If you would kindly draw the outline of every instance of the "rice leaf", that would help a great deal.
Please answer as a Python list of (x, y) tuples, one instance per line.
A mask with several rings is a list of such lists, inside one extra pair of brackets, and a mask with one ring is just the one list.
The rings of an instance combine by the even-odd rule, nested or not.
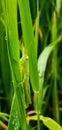
[[(56, 130), (54, 129), (58, 130), (62, 130), (62, 128), (57, 122), (52, 119), (48, 117), (45, 117), (40, 115), (40, 119), (47, 128), (51, 130)], [(32, 120), (37, 120), (37, 116), (36, 115), (34, 116), (29, 117), (29, 121)], [(28, 118), (28, 117), (27, 116), (27, 118)]]
[(43, 93), (43, 85), (45, 72), (47, 63), (49, 56), (53, 50), (56, 44), (61, 40), (62, 40), (62, 34), (56, 41), (51, 43), (50, 45), (46, 47), (40, 55), (38, 60), (38, 64), (39, 78), (39, 108), (41, 111), (41, 103), (43, 99), (43, 95), (42, 97)]
[(21, 22), (22, 28), (23, 37), (25, 48), (29, 57), (29, 70), (30, 78), (33, 90), (36, 91), (40, 90), (39, 89), (39, 81), (38, 77), (37, 62), (37, 57), (35, 48), (34, 37), (32, 23), (30, 11), (29, 2), (28, 0), (21, 1), (23, 0), (18, 0), (19, 7), (20, 13)]
[(15, 93), (12, 101), (10, 116), (10, 118), (8, 126), (8, 130), (13, 130), (11, 129), (15, 130), (19, 130), (19, 121), (18, 112), (18, 108), (16, 104), (17, 104), (16, 100), (16, 96)]
[[(12, 81), (14, 89), (14, 93), (16, 94), (16, 101), (17, 105), (16, 103), (17, 106), (19, 119), (21, 127), (22, 130), (24, 130), (22, 129), (26, 130), (26, 122), (25, 111), (24, 102), (23, 91), (21, 83), (21, 79), (20, 68), (20, 57), (19, 44), (18, 37), (17, 22), (17, 0), (10, 0), (8, 1), (6, 0), (6, 19), (7, 19), (6, 23), (6, 27), (7, 31), (6, 29), (7, 37), (7, 49), (9, 61), (11, 70), (12, 77)], [(10, 130), (10, 127), (9, 128)]]

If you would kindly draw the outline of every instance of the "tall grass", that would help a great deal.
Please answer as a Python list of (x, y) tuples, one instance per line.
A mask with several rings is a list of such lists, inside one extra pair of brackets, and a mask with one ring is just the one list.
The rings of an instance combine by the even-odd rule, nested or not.
[[(61, 54), (61, 49), (60, 49), (62, 37), (61, 28), (62, 30), (62, 22), (61, 15), (62, 1), (55, 0), (57, 1), (52, 0), (47, 3), (47, 1), (39, 0), (35, 1), (31, 0), (30, 1), (26, 0), (1, 0), (0, 5), (0, 43), (1, 41), (0, 48), (0, 61), (1, 67), (0, 72), (1, 70), (0, 81), (0, 95), (1, 93), (0, 100), (0, 116), (1, 120), (0, 122), (1, 130), (2, 130), (2, 128), (10, 130), (19, 130), (21, 127), (21, 130), (38, 129), (38, 130), (45, 129), (45, 126), (46, 127), (51, 130), (57, 129), (58, 130), (62, 130), (61, 123), (60, 110), (62, 109), (60, 105), (61, 101), (62, 101), (60, 93), (61, 90), (62, 92), (61, 84), (62, 86), (61, 77), (61, 62), (62, 58), (60, 54)], [(4, 99), (6, 107), (4, 108), (3, 109)], [(21, 31), (21, 35), (20, 36), (20, 31)], [(10, 113), (9, 115), (6, 113)], [(5, 124), (7, 121), (7, 125)], [(20, 28), (17, 27), (20, 26)]]

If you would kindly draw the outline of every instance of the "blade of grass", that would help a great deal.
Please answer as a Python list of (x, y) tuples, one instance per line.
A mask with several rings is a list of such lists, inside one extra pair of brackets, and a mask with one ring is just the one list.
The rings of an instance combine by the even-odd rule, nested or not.
[(16, 95), (16, 101), (17, 105), (16, 103), (18, 110), (18, 114), (21, 127), (22, 130), (26, 130), (26, 124), (25, 109), (24, 104), (23, 89), (21, 83), (20, 67), (20, 58), (19, 60), (20, 56), (19, 45), (18, 36), (17, 21), (17, 0), (10, 0), (8, 1), (6, 0), (6, 25), (7, 41), (7, 49), (9, 61), (12, 75), (12, 80), (14, 88), (14, 92)]
[(35, 23), (35, 49), (37, 54), (38, 49), (37, 51), (38, 47), (38, 38), (39, 26), (39, 20), (40, 16), (39, 7), (38, 8), (39, 4), (37, 1), (37, 15)]
[(36, 91), (40, 90), (39, 89), (39, 81), (38, 77), (37, 62), (37, 57), (35, 47), (34, 41), (34, 37), (32, 23), (30, 11), (29, 5), (29, 1), (27, 0), (21, 1), (23, 0), (18, 0), (19, 7), (20, 13), (21, 22), (23, 35), (24, 44), (28, 55), (29, 57), (29, 70), (30, 78), (33, 90)]
[(10, 118), (8, 126), (8, 130), (13, 130), (11, 129), (15, 130), (19, 130), (19, 121), (18, 112), (18, 108), (16, 104), (17, 103), (16, 100), (16, 95), (14, 94), (11, 107)]
[(13, 91), (11, 90), (11, 71), (10, 71), (10, 66), (8, 61), (7, 46), (6, 46), (6, 39), (5, 39), (6, 33), (5, 33), (5, 22), (4, 23), (2, 21), (5, 21), (3, 20), (1, 21), (1, 19), (4, 19), (4, 17), (2, 18), (2, 13), (4, 13), (4, 11), (2, 7), (2, 1), (0, 2), (0, 18), (1, 18), (0, 20), (0, 59), (1, 61), (0, 62), (1, 62), (1, 72), (2, 72), (3, 82), (4, 83), (4, 90), (7, 97), (9, 98), (10, 101), (7, 100), (7, 105), (9, 105), (7, 107), (8, 108), (8, 111), (10, 109), (11, 101), (12, 100), (12, 95), (11, 92)]
[[(36, 49), (35, 47), (36, 53), (37, 56), (37, 52), (38, 50), (37, 51), (38, 47), (38, 36), (39, 24), (39, 15), (40, 17), (39, 12), (39, 0), (37, 0), (37, 14), (36, 25), (35, 38), (35, 45)], [(36, 101), (37, 111), (37, 115), (38, 121), (37, 122), (38, 126), (38, 130), (40, 130), (40, 119), (38, 107), (39, 106), (38, 93), (36, 93), (34, 94), (34, 98)]]
[(0, 120), (0, 125), (3, 129), (8, 130), (8, 128), (6, 124)]
[(40, 112), (40, 109), (42, 113), (42, 107), (41, 103), (42, 103), (43, 98), (42, 94), (43, 96), (43, 89), (44, 77), (47, 63), (49, 56), (53, 50), (54, 48), (58, 43), (59, 42), (62, 40), (62, 34), (57, 40), (53, 42), (43, 50), (43, 51), (40, 55), (38, 60), (38, 64), (39, 78), (39, 87), (40, 85), (39, 90), (39, 108), (38, 108)]
[[(55, 120), (59, 123), (60, 121), (59, 110), (58, 97), (57, 83), (57, 72), (58, 74), (57, 69), (57, 63), (58, 65), (57, 61), (58, 61), (57, 55), (58, 47), (56, 46), (53, 51), (52, 56), (52, 84), (53, 90), (52, 94), (53, 102), (53, 115)], [(53, 19), (52, 24), (52, 41), (54, 41), (57, 37), (57, 23), (56, 12), (53, 12), (53, 14), (52, 21)]]
[[(45, 117), (40, 115), (40, 119), (47, 128), (51, 130), (56, 130), (54, 129), (58, 130), (62, 130), (62, 128), (57, 122), (52, 119), (48, 117)], [(28, 121), (33, 120), (37, 120), (37, 116), (36, 115), (34, 116), (26, 117), (30, 120)]]

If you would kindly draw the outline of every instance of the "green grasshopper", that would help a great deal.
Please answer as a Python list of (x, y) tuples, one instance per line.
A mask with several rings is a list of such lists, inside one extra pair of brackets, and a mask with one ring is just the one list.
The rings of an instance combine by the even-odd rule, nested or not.
[(21, 49), (22, 47), (22, 58), (20, 58), (20, 69), (21, 77), (21, 81), (23, 89), (25, 102), (25, 107), (27, 108), (30, 103), (31, 105), (31, 99), (30, 90), (29, 77), (29, 58), (23, 45), (22, 45)]

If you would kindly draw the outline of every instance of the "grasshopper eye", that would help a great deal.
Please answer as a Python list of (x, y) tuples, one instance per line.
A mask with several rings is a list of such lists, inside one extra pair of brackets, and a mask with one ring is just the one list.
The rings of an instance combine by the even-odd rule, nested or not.
[(30, 57), (26, 56), (26, 60), (30, 59), (28, 58)]

